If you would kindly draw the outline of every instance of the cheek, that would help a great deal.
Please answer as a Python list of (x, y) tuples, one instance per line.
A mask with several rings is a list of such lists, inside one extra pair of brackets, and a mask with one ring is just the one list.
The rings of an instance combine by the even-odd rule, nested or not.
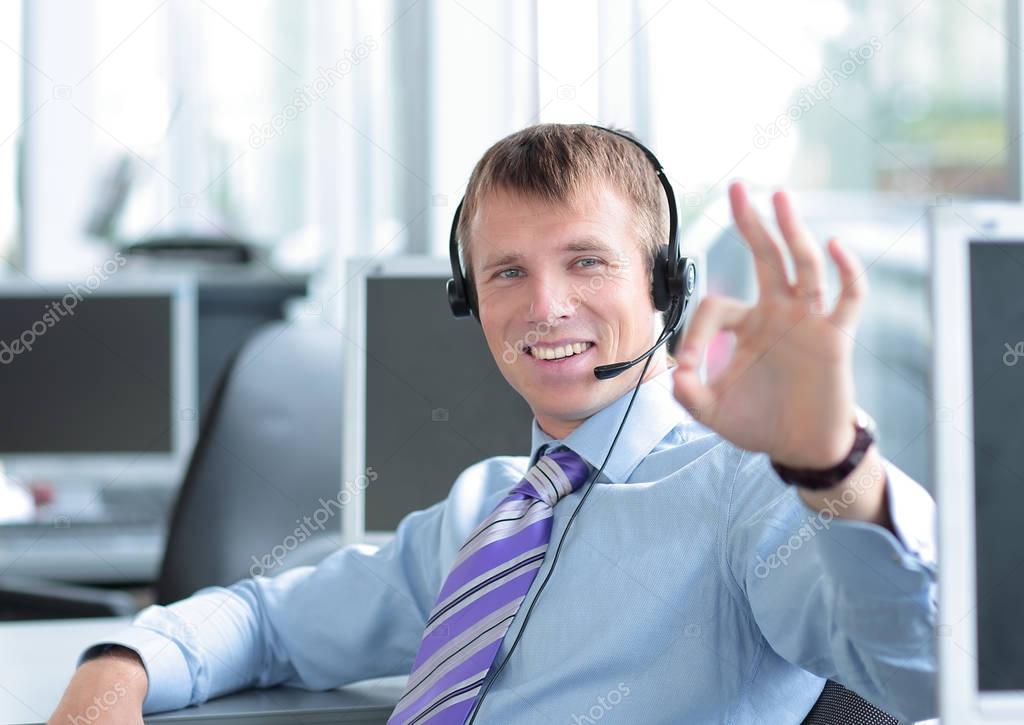
[(614, 288), (610, 287), (595, 299), (595, 311), (611, 329), (613, 335), (618, 338), (619, 344), (631, 347), (639, 341), (646, 341), (652, 333), (652, 317), (655, 311), (650, 298), (649, 290), (634, 280), (621, 284)]
[(493, 325), (485, 318), (481, 323), (481, 327), (488, 347), (493, 353), (499, 351), (502, 346), (502, 338), (499, 330), (494, 329)]
[[(483, 315), (480, 324), (486, 343), (499, 368), (505, 367), (515, 361), (515, 355), (508, 350), (515, 350), (517, 341), (508, 339), (505, 326), (500, 323), (493, 313)], [(513, 359), (509, 360), (510, 355)]]
[(639, 295), (635, 283), (626, 284), (607, 285), (599, 294), (595, 295), (594, 303), (596, 307), (607, 321), (613, 322), (624, 331), (635, 328), (648, 303), (647, 299)]
[(480, 321), (485, 330), (489, 329), (494, 334), (500, 334), (514, 313), (516, 302), (512, 295), (500, 291), (488, 290), (478, 299), (477, 307), (480, 314)]

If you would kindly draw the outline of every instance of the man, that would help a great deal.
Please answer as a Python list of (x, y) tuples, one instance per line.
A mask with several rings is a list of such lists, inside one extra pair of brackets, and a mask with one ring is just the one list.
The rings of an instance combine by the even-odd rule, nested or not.
[[(851, 341), (867, 287), (859, 263), (833, 239), (827, 247), (843, 285), (832, 310), (827, 309), (823, 254), (803, 230), (785, 193), (774, 195), (776, 216), (797, 275), (789, 281), (781, 247), (766, 229), (739, 183), (729, 188), (734, 217), (754, 255), (760, 294), (755, 306), (716, 296), (700, 302), (671, 367), (661, 354), (652, 359), (618, 442), (561, 547), (555, 548), (586, 489), (581, 482), (601, 467), (641, 369), (604, 381), (595, 379), (593, 367), (634, 358), (653, 344), (662, 326), (651, 297), (652, 259), (668, 236), (661, 190), (649, 162), (631, 142), (590, 126), (539, 125), (513, 134), (488, 150), (470, 177), (459, 235), (483, 333), (504, 378), (528, 401), (535, 416), (530, 458), (498, 457), (472, 466), (459, 476), (446, 500), (404, 518), (392, 542), (376, 552), (345, 548), (318, 565), (202, 591), (182, 603), (144, 610), (130, 629), (86, 653), (52, 722), (61, 722), (118, 682), (127, 684), (122, 710), (137, 722), (141, 712), (177, 708), (240, 688), (283, 683), (319, 690), (370, 677), (412, 673), (391, 722), (463, 722), (475, 706), (481, 723), (593, 722), (800, 723), (831, 677), (893, 714), (912, 720), (931, 717), (934, 709), (934, 555), (931, 499), (871, 445), (852, 471), (823, 491), (787, 486), (771, 464), (803, 471), (806, 482), (844, 461), (864, 436), (855, 423)], [(697, 363), (711, 338), (723, 329), (736, 335), (732, 360), (710, 384), (700, 382)], [(517, 538), (541, 531), (511, 556), (474, 571), (473, 561)], [(515, 585), (523, 589), (494, 604), (483, 600)], [(486, 691), (483, 676), (498, 672)], [(546, 580), (557, 551), (557, 572)]]

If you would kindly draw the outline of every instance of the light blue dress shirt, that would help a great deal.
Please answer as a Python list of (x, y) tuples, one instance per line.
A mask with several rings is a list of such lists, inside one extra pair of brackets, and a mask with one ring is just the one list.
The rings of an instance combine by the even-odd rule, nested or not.
[[(513, 655), (484, 700), (477, 722), (533, 725), (537, 723), (800, 723), (819, 695), (826, 677), (840, 682), (896, 716), (911, 720), (933, 717), (936, 708), (934, 504), (926, 491), (887, 460), (889, 504), (898, 537), (881, 527), (813, 512), (775, 475), (766, 455), (741, 450), (694, 420), (673, 398), (671, 369), (642, 385), (627, 423), (607, 465), (570, 530), (553, 574)], [(494, 457), (471, 466), (457, 478), (446, 500), (405, 517), (391, 542), (377, 550), (356, 546), (340, 549), (319, 564), (202, 591), (175, 605), (149, 607), (111, 641), (138, 651), (149, 675), (145, 712), (175, 709), (242, 688), (282, 683), (310, 689), (334, 688), (364, 678), (408, 674), (434, 600), (463, 540), (521, 478), (542, 445), (565, 444), (598, 469), (625, 411), (631, 391), (557, 442), (533, 424), (531, 457)], [(562, 499), (555, 509), (551, 549), (497, 656), (503, 659), (551, 562), (553, 550), (585, 488)]]

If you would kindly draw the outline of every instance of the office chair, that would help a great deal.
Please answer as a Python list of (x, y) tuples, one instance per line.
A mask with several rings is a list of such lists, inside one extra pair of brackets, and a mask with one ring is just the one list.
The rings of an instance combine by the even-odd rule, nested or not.
[[(165, 604), (187, 597), (204, 586), (229, 584), (256, 573), (271, 575), (341, 547), (338, 499), (341, 490), (342, 338), (330, 326), (277, 323), (263, 327), (239, 352), (212, 398), (170, 520), (166, 550), (156, 585), (156, 603)], [(325, 507), (331, 515), (314, 546), (288, 552), (280, 564), (262, 570), (259, 562), (303, 526), (302, 519)], [(335, 505), (327, 508), (321, 501), (333, 501)]]
[[(204, 586), (227, 585), (251, 575), (250, 570), (276, 547), (282, 547), (302, 521), (341, 492), (342, 344), (338, 333), (328, 326), (281, 323), (267, 324), (250, 337), (226, 366), (201, 420), (198, 438), (170, 517), (165, 553), (155, 585), (156, 603), (165, 604), (188, 596)], [(123, 616), (136, 612), (136, 600), (124, 592), (31, 579), (0, 576), (0, 608), (7, 618), (20, 611), (33, 618)], [(316, 562), (341, 545), (339, 506), (333, 505), (323, 530), (261, 572), (271, 576), (289, 567)]]
[(827, 680), (821, 694), (808, 714), (802, 722), (802, 725), (903, 725), (903, 722), (886, 713), (847, 688), (831, 680)]

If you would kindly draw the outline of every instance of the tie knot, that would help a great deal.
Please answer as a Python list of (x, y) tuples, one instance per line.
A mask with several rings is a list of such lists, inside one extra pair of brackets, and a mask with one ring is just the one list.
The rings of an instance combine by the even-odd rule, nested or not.
[(515, 487), (512, 491), (542, 500), (552, 507), (563, 497), (576, 490), (586, 481), (590, 471), (587, 463), (576, 453), (565, 447), (542, 456), (528, 471), (522, 482)]

